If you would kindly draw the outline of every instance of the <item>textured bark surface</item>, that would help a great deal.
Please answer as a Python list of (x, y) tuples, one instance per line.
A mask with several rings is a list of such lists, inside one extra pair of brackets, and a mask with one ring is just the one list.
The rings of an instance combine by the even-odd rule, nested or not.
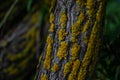
[(102, 33), (103, 25), (105, 10), (105, 1), (103, 0), (57, 0), (53, 0), (52, 5), (52, 6), (50, 9), (51, 13), (50, 16), (50, 27), (49, 32), (44, 50), (40, 57), (40, 61), (38, 65), (38, 70), (35, 79), (38, 80), (93, 80), (92, 77), (97, 59), (98, 55), (99, 48), (101, 43)]

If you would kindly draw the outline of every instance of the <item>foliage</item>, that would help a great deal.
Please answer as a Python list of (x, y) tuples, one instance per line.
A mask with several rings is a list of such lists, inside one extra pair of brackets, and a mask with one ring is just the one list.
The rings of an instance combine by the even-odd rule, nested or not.
[(96, 80), (120, 80), (120, 57), (119, 59), (120, 52), (120, 48), (119, 44), (120, 38), (120, 22), (119, 24), (120, 18), (120, 6), (119, 8), (120, 1), (118, 0), (111, 0), (109, 1), (108, 2), (106, 12), (106, 18), (105, 25), (103, 43), (102, 49), (100, 53), (100, 58), (96, 73), (97, 73), (97, 77)]
[(119, 24), (120, 18), (120, 6), (119, 8), (120, 2), (113, 0), (115, 1), (112, 0), (108, 2), (106, 12), (106, 17), (105, 30), (105, 37), (106, 35), (108, 42), (109, 40), (109, 42), (111, 45), (113, 41), (114, 43), (114, 41), (118, 36), (119, 38), (120, 32), (120, 22)]

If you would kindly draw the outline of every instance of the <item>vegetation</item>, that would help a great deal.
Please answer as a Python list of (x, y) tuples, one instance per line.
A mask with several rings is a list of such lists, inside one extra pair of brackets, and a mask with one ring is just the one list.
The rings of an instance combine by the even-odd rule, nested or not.
[[(61, 4), (56, 8), (55, 0), (51, 1), (47, 0), (2, 0), (0, 3), (0, 80), (27, 80), (40, 79), (41, 76), (43, 80), (50, 78), (50, 80), (54, 80), (57, 76), (55, 75), (62, 73), (64, 79), (73, 80), (78, 78), (78, 75), (81, 75), (80, 79), (85, 79), (86, 74), (90, 76), (92, 75), (87, 72), (88, 68), (87, 65), (95, 64), (97, 62), (91, 63), (92, 61), (96, 61), (96, 55), (92, 56), (85, 56), (90, 59), (88, 60), (81, 54), (80, 56), (79, 52), (83, 53), (82, 52), (83, 48), (81, 43), (88, 44), (87, 48), (92, 45), (95, 51), (89, 51), (92, 49), (85, 50), (85, 54), (87, 53), (91, 55), (91, 53), (95, 54), (99, 51), (96, 50), (100, 48), (94, 46), (98, 41), (94, 39), (99, 39), (101, 36), (99, 36), (99, 31), (95, 31), (98, 29), (92, 28), (97, 24), (99, 24), (99, 18), (103, 17), (95, 17), (102, 14), (96, 14), (98, 12), (103, 13), (105, 12), (101, 12), (100, 8), (96, 10), (93, 7), (98, 4), (92, 0), (88, 0), (87, 6), (84, 5), (84, 0), (76, 0), (76, 5), (70, 4), (72, 0), (67, 1), (67, 3)], [(103, 27), (103, 31), (102, 37), (101, 47), (99, 54), (98, 53), (99, 59), (97, 65), (89, 66), (89, 72), (95, 74), (92, 79), (99, 80), (120, 80), (120, 57), (119, 59), (120, 52), (120, 48), (119, 44), (120, 40), (120, 22), (119, 24), (120, 18), (120, 10), (119, 3), (120, 5), (120, 0), (107, 0), (107, 3), (105, 19), (105, 26), (102, 25), (97, 27), (100, 31)], [(96, 35), (92, 36), (91, 34), (87, 34), (88, 31), (92, 33), (91, 29), (93, 29)], [(71, 5), (75, 7), (77, 5), (76, 11), (70, 7)], [(82, 42), (80, 39), (82, 34), (84, 34)], [(82, 10), (86, 7), (87, 11)], [(73, 16), (69, 17), (71, 14), (75, 14)], [(52, 1), (52, 6), (49, 5)], [(91, 25), (91, 28), (87, 27)], [(72, 22), (70, 25), (70, 20)], [(93, 72), (95, 68), (95, 73)], [(95, 14), (94, 16), (90, 15)], [(43, 66), (40, 64), (44, 64)], [(90, 20), (93, 19), (93, 21)], [(91, 2), (88, 1), (93, 1)], [(67, 6), (67, 11), (66, 9)], [(36, 73), (36, 78), (35, 76)]]

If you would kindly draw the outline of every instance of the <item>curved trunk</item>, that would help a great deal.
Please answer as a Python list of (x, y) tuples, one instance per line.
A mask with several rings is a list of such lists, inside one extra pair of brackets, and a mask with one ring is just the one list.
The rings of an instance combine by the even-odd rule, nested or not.
[(32, 78), (30, 76), (34, 74), (36, 62), (37, 61), (36, 57), (37, 49), (37, 42), (39, 42), (38, 40), (39, 30), (38, 26), (39, 24), (39, 20), (38, 20), (40, 15), (41, 15), (39, 11), (40, 10), (36, 10), (32, 13), (30, 13), (27, 15), (25, 17), (19, 24), (19, 25), (14, 27), (14, 29), (10, 29), (8, 34), (4, 35), (5, 36), (1, 39), (0, 40), (0, 80), (26, 80), (26, 78), (28, 79)]
[(44, 51), (40, 57), (40, 61), (38, 66), (38, 70), (35, 79), (38, 80), (92, 80), (92, 76), (95, 66), (98, 57), (98, 53), (101, 42), (102, 33), (103, 25), (105, 10), (105, 1), (103, 0), (57, 0), (53, 0), (52, 2), (52, 6), (50, 9), (51, 12), (50, 17), (50, 27), (49, 32), (44, 50)]

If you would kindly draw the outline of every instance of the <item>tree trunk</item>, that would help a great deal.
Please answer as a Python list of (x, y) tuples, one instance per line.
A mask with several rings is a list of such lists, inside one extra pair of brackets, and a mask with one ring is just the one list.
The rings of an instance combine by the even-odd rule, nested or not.
[(96, 62), (98, 57), (98, 54), (101, 42), (102, 35), (105, 10), (105, 0), (55, 0), (52, 1), (52, 6), (50, 9), (51, 13), (50, 14), (50, 27), (49, 32), (44, 50), (40, 57), (40, 61), (38, 65), (38, 68), (35, 79), (38, 80), (92, 80), (92, 75), (94, 71)]
[(26, 77), (29, 80), (30, 80), (31, 76), (32, 75), (33, 75), (35, 70), (35, 66), (37, 61), (36, 57), (38, 40), (39, 30), (38, 25), (39, 27), (39, 16), (41, 15), (39, 11), (40, 10), (34, 10), (34, 13), (33, 11), (26, 15), (24, 19), (21, 21), (19, 25), (14, 27), (14, 29), (9, 29), (9, 30), (8, 34), (4, 35), (5, 36), (1, 39), (0, 40), (0, 80), (26, 80)]

